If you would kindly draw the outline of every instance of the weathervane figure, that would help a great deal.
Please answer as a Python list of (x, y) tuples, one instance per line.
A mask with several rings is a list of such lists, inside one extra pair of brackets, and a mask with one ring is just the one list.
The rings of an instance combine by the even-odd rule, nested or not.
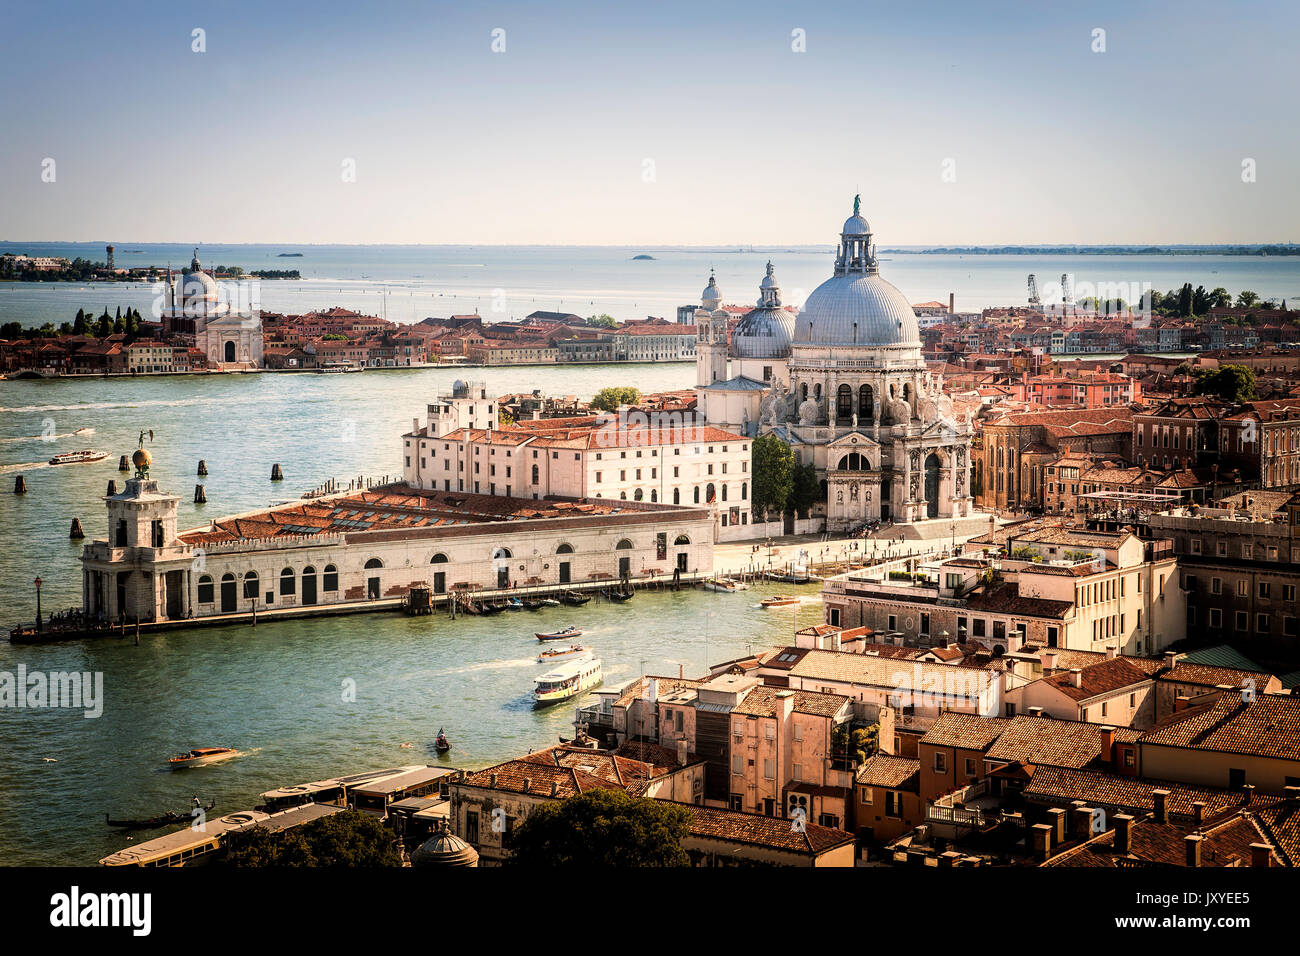
[(854, 203), (854, 215), (856, 216), (860, 215), (860, 194), (855, 194)]

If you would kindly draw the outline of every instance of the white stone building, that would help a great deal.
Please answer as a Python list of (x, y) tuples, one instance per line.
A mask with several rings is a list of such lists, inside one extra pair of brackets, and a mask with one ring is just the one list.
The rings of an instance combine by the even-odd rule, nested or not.
[(169, 272), (164, 291), (164, 302), (161, 316), (165, 329), (193, 333), (196, 347), (206, 355), (210, 366), (216, 368), (229, 367), (263, 368), (263, 338), (260, 313), (254, 302), (240, 300), (240, 293), (224, 294), (219, 283), (202, 270), (195, 248), (189, 274), (173, 278)]

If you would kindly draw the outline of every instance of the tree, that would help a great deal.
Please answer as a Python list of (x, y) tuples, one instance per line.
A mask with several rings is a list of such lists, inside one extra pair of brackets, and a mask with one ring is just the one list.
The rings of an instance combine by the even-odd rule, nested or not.
[(506, 428), (516, 424), (514, 417), (504, 410), (498, 410), (498, 425), (502, 428)]
[(611, 329), (616, 328), (618, 323), (613, 317), (607, 314), (595, 315), (590, 316), (585, 320), (587, 325), (592, 326)]
[(596, 394), (591, 403), (592, 407), (600, 411), (615, 412), (622, 405), (633, 405), (641, 399), (641, 392), (633, 386), (610, 386), (602, 389)]
[(219, 863), (239, 867), (400, 867), (401, 859), (396, 847), (397, 834), (390, 826), (369, 814), (354, 810), (343, 811), (281, 832), (271, 832), (261, 827), (227, 835), (227, 851)]
[(788, 503), (790, 509), (798, 513), (807, 514), (822, 498), (822, 492), (815, 465), (810, 463), (796, 465), (794, 476), (792, 492)]
[(1239, 308), (1252, 308), (1258, 303), (1259, 297), (1254, 291), (1244, 290), (1237, 295), (1236, 306)]
[(1253, 369), (1244, 365), (1220, 365), (1216, 370), (1202, 369), (1195, 369), (1196, 378), (1195, 393), (1199, 395), (1211, 395), (1231, 403), (1239, 403), (1251, 401), (1256, 397), (1256, 377)]
[(686, 808), (654, 799), (632, 797), (622, 791), (596, 789), (575, 797), (539, 804), (510, 836), (507, 845), (512, 854), (506, 865), (551, 869), (565, 866), (598, 867), (685, 867), (691, 862), (680, 842), (688, 831), (691, 814)]
[(76, 316), (73, 326), (74, 334), (81, 335), (86, 335), (90, 327), (88, 319), (83, 309), (79, 309)]
[(795, 458), (792, 448), (774, 434), (767, 434), (754, 439), (752, 445), (753, 490), (751, 495), (753, 510), (758, 513), (768, 510), (780, 513), (786, 510), (794, 486)]

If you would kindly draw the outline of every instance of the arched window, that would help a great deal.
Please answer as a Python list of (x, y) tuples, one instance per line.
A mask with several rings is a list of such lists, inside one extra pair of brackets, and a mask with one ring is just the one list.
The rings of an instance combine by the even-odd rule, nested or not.
[(626, 491), (622, 491), (621, 493), (620, 491), (620, 500), (627, 500), (627, 495)]
[(366, 570), (383, 568), (383, 562), (377, 558), (372, 558), (367, 561), (364, 566)]
[(839, 470), (862, 471), (870, 470), (870, 462), (865, 456), (857, 452), (853, 452), (845, 455), (840, 459), (838, 466)]
[(858, 416), (860, 421), (869, 421), (873, 418), (874, 412), (874, 399), (872, 387), (867, 384), (863, 384), (859, 389)]
[(637, 488), (634, 492), (634, 498), (637, 502), (643, 500), (644, 494), (642, 488)]
[(724, 482), (721, 486), (721, 500), (725, 502), (728, 498), (728, 487)]
[(819, 404), (822, 397), (822, 387), (821, 383), (815, 383), (814, 388), (814, 398)]
[(650, 499), (652, 503), (657, 503), (658, 498), (657, 497), (657, 489), (652, 489)]
[(431, 559), (431, 564), (441, 564), (448, 563), (448, 557), (443, 553), (435, 553)]
[(200, 603), (213, 603), (215, 598), (214, 591), (214, 583), (212, 577), (206, 574), (199, 577), (197, 587), (197, 601)]
[(258, 574), (254, 571), (248, 571), (244, 578), (244, 587), (243, 592), (245, 598), (256, 598), (259, 594), (259, 579)]
[(747, 483), (742, 483), (741, 488), (741, 501), (747, 500)]
[(562, 543), (557, 549), (557, 554), (570, 554), (574, 553), (574, 549), (572, 545), (567, 543)]
[(673, 488), (673, 504), (676, 505), (680, 504), (680, 488)]
[(837, 419), (849, 419), (853, 413), (853, 397), (851, 387), (847, 384), (841, 384), (837, 390), (835, 415)]
[(714, 484), (709, 483), (706, 488), (706, 503), (713, 503), (716, 499), (716, 490)]
[(616, 546), (616, 550), (629, 550), (634, 548), (633, 543), (628, 539), (621, 539)]
[(694, 503), (700, 503), (700, 489), (698, 485), (694, 489)]
[(323, 590), (327, 592), (333, 592), (338, 590), (338, 573), (337, 569), (334, 565), (330, 564), (324, 568), (323, 577)]
[(801, 389), (801, 399), (806, 401), (808, 398), (808, 387), (807, 383), (802, 383), (800, 387)]
[(280, 596), (290, 596), (295, 594), (296, 590), (296, 578), (294, 570), (290, 567), (286, 567), (280, 573), (279, 590)]
[(539, 484), (539, 465), (533, 465), (531, 470), (532, 480), (532, 484), (535, 485)]
[(497, 548), (493, 553), (493, 559), (497, 561), (508, 560), (513, 557), (512, 552), (506, 548)]
[(691, 544), (689, 537), (684, 534), (677, 536), (674, 542), (675, 546), (687, 546)]

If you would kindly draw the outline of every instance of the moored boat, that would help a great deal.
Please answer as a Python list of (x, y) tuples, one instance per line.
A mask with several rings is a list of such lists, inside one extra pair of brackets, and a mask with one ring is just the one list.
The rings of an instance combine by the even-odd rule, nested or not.
[(537, 659), (539, 663), (548, 663), (563, 660), (585, 659), (593, 654), (591, 648), (577, 644), (573, 644), (566, 648), (558, 647), (543, 649)]
[(49, 460), (48, 465), (58, 465), (93, 462), (101, 460), (109, 456), (107, 452), (92, 450), (80, 450), (56, 455)]
[(619, 602), (625, 602), (631, 600), (634, 595), (633, 590), (602, 589), (601, 594), (608, 600)]
[(571, 606), (580, 606), (589, 602), (591, 597), (572, 590), (563, 590), (560, 595), (560, 600), (565, 604)]
[(544, 602), (540, 600), (530, 599), (525, 599), (521, 602), (524, 609), (530, 611), (538, 611), (542, 609), (546, 606)]
[(735, 593), (737, 589), (733, 582), (728, 581), (724, 579), (711, 579), (702, 584), (703, 589), (719, 593)]
[(602, 665), (600, 659), (580, 659), (568, 662), (536, 679), (533, 695), (535, 706), (540, 707), (562, 702), (577, 696), (602, 683)]
[(504, 610), (511, 611), (521, 611), (525, 609), (523, 602), (515, 598), (507, 600), (502, 606)]
[[(135, 830), (156, 829), (164, 826), (191, 822), (195, 817), (194, 810), (181, 813), (169, 811), (153, 817), (141, 819), (124, 819), (114, 820), (106, 812), (106, 824), (111, 827), (122, 829)], [(215, 807), (215, 799), (210, 800), (207, 805), (201, 805), (196, 796), (194, 809), (206, 813)]]
[(539, 603), (546, 607), (557, 607), (561, 606), (561, 601), (551, 598), (542, 598)]
[(555, 632), (535, 632), (536, 638), (540, 641), (544, 641), (564, 640), (576, 638), (582, 636), (584, 632), (583, 629), (575, 625), (570, 625)]
[(234, 748), (216, 747), (214, 748), (197, 748), (170, 758), (167, 763), (173, 769), (182, 769), (205, 766), (231, 758), (239, 756), (240, 752)]

